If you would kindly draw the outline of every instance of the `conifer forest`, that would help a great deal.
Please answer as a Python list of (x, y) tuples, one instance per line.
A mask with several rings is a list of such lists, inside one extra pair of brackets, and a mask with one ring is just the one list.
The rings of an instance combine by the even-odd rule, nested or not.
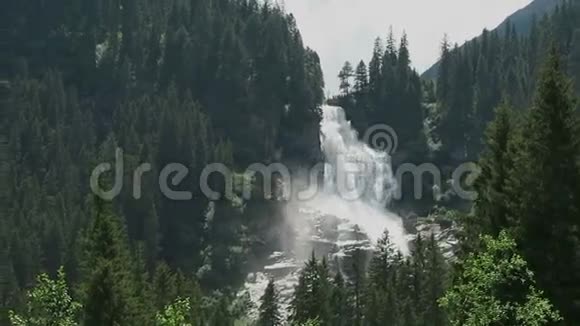
[[(388, 20), (365, 58), (348, 58), (340, 71), (323, 71), (324, 59), (304, 41), (301, 25), (282, 0), (4, 0), (0, 5), (0, 290), (0, 326), (507, 326), (580, 325), (580, 0), (534, 0), (525, 10), (462, 44), (440, 35), (439, 57), (423, 75), (413, 66), (412, 39), (405, 33), (394, 32)], [(340, 87), (334, 91), (324, 84), (329, 72)], [(357, 198), (348, 198), (344, 188), (361, 188)], [(313, 184), (317, 186), (307, 200), (302, 192)]]

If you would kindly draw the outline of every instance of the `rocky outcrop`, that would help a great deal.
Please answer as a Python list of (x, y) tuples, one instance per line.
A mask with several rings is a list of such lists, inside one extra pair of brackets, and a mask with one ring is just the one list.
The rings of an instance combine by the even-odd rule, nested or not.
[[(269, 280), (273, 279), (280, 296), (280, 303), (285, 313), (290, 306), (294, 289), (298, 282), (300, 271), (305, 261), (314, 253), (317, 259), (325, 258), (333, 271), (341, 271), (347, 280), (354, 275), (354, 267), (361, 268), (367, 268), (374, 251), (374, 245), (365, 232), (356, 225), (332, 215), (324, 214), (312, 209), (301, 209), (301, 219), (307, 223), (296, 226), (295, 232), (296, 236), (294, 250), (272, 252), (264, 266), (249, 274), (243, 294), (248, 295), (257, 306)], [(425, 240), (433, 235), (438, 242), (444, 256), (449, 260), (453, 260), (458, 242), (456, 235), (456, 227), (448, 220), (432, 217), (424, 218), (411, 216), (406, 219), (408, 238), (410, 245), (420, 234)], [(257, 310), (252, 313), (257, 315)]]
[(439, 219), (432, 217), (414, 217), (412, 222), (408, 221), (407, 224), (412, 223), (413, 225), (409, 235), (410, 244), (412, 244), (419, 234), (424, 239), (428, 239), (432, 236), (434, 236), (445, 258), (449, 260), (455, 259), (458, 244), (458, 240), (456, 236), (457, 232), (457, 226), (451, 221), (443, 219)]

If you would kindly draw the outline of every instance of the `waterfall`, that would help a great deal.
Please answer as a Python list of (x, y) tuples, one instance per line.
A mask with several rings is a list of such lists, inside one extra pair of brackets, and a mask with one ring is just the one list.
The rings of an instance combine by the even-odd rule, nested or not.
[[(343, 109), (339, 107), (325, 106), (323, 110), (323, 119), (321, 123), (321, 148), (325, 158), (325, 188), (327, 192), (336, 193), (345, 199), (354, 200), (373, 201), (378, 205), (387, 203), (390, 199), (390, 195), (396, 186), (396, 182), (393, 177), (388, 154), (382, 151), (375, 151), (362, 141), (360, 141), (357, 133), (346, 119)], [(337, 183), (343, 182), (341, 186), (337, 187)], [(347, 165), (351, 165), (351, 169), (347, 169)]]
[[(393, 176), (389, 152), (384, 150), (371, 148), (363, 141), (359, 140), (359, 136), (345, 116), (345, 111), (341, 107), (324, 106), (321, 124), (321, 150), (325, 157), (323, 184), (321, 188), (317, 186), (313, 196), (306, 199), (293, 198), (288, 204), (285, 216), (286, 226), (279, 229), (292, 229), (289, 239), (285, 239), (288, 235), (280, 230), (281, 251), (273, 252), (266, 263), (248, 276), (244, 293), (248, 294), (253, 302), (257, 304), (269, 280), (273, 278), (280, 293), (281, 307), (285, 309), (289, 307), (295, 285), (304, 262), (314, 252), (318, 258), (326, 257), (333, 269), (338, 270), (348, 279), (352, 271), (354, 257), (363, 253), (367, 264), (372, 254), (376, 242), (387, 229), (391, 240), (403, 254), (408, 254), (408, 242), (401, 218), (385, 209), (398, 185)], [(292, 183), (302, 182), (308, 186), (312, 181), (294, 177)], [(254, 316), (258, 313), (254, 311), (249, 313)], [(312, 175), (308, 171), (303, 175)]]
[[(403, 252), (407, 252), (407, 243), (401, 219), (397, 215), (390, 212), (385, 209), (396, 189), (397, 183), (393, 175), (389, 153), (371, 148), (363, 141), (359, 140), (358, 134), (346, 119), (344, 110), (340, 107), (324, 106), (321, 127), (321, 148), (325, 158), (324, 191), (307, 204), (327, 213), (338, 217), (358, 226), (369, 236), (372, 241), (376, 241), (387, 229), (392, 240)], [(394, 134), (385, 136), (396, 137)]]

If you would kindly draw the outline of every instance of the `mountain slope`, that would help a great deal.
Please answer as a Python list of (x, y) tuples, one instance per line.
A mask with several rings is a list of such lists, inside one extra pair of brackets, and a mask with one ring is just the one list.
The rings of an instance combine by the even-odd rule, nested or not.
[(521, 33), (528, 33), (530, 29), (533, 18), (536, 17), (541, 18), (545, 14), (551, 12), (558, 4), (564, 2), (560, 0), (535, 0), (527, 6), (517, 11), (505, 20), (495, 29), (499, 31), (504, 30), (508, 23), (515, 25), (517, 31)]
[[(541, 18), (544, 14), (549, 13), (559, 4), (563, 2), (563, 0), (535, 0), (525, 7), (517, 11), (508, 17), (499, 25), (493, 31), (503, 31), (508, 24), (513, 24), (518, 32), (519, 33), (528, 33), (532, 22), (535, 17)], [(425, 79), (436, 79), (439, 67), (439, 62), (437, 62), (423, 73), (421, 77)]]

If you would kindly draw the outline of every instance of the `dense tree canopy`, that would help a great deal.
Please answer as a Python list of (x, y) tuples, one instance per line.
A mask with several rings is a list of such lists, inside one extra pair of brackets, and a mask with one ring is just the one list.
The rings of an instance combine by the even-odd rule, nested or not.
[[(7, 321), (7, 309), (21, 307), (25, 291), (42, 271), (53, 273), (64, 265), (73, 288), (82, 288), (85, 324), (102, 324), (107, 320), (124, 324), (148, 324), (155, 319), (153, 304), (159, 311), (181, 296), (190, 298), (192, 311), (202, 308), (196, 283), (198, 279), (208, 295), (220, 287), (226, 307), (235, 289), (245, 278), (245, 264), (256, 243), (262, 242), (268, 226), (257, 213), (248, 218), (260, 201), (251, 202), (247, 211), (237, 203), (223, 200), (210, 204), (198, 187), (200, 173), (208, 163), (219, 162), (234, 170), (244, 170), (249, 163), (299, 159), (305, 162), (318, 161), (320, 108), (323, 98), (323, 82), (318, 54), (304, 46), (294, 18), (277, 5), (253, 0), (198, 1), (100, 0), (21, 3), (10, 1), (2, 11), (7, 13), (8, 65), (3, 66), (1, 86), (3, 106), (1, 147), (6, 179), (0, 222), (2, 250), (1, 286), (0, 323)], [(91, 203), (89, 180), (92, 171), (100, 162), (114, 162), (117, 147), (123, 150), (123, 189), (103, 215)], [(174, 190), (191, 191), (193, 200), (174, 202), (159, 191), (158, 176), (168, 163), (183, 164), (190, 172)], [(139, 197), (134, 195), (134, 172), (143, 162), (151, 165), (142, 175)], [(115, 182), (115, 175), (105, 174), (99, 184), (108, 191)], [(210, 304), (203, 306), (207, 318), (212, 318), (214, 307)], [(170, 287), (190, 288), (192, 293), (182, 294)], [(151, 286), (165, 277), (167, 284), (158, 288)], [(224, 181), (210, 179), (215, 189)]]
[(560, 320), (559, 315), (536, 287), (533, 278), (533, 273), (528, 269), (525, 260), (516, 252), (516, 243), (503, 231), (497, 240), (487, 236), (483, 239), (483, 251), (468, 258), (465, 262), (458, 284), (449, 290), (441, 300), (442, 305), (448, 313), (451, 325), (463, 326), (478, 325), (546, 325)]
[(547, 50), (553, 42), (566, 59), (563, 65), (568, 67), (573, 78), (579, 78), (576, 66), (579, 41), (575, 41), (579, 24), (580, 10), (577, 1), (564, 1), (552, 13), (533, 19), (529, 31), (518, 31), (515, 26), (508, 21), (502, 30), (484, 31), (482, 35), (460, 47), (451, 45), (446, 38), (443, 42), (436, 86), (436, 103), (437, 109), (429, 118), (438, 122), (434, 138), (440, 140), (443, 146), (443, 154), (455, 159), (475, 159), (483, 148), (483, 135), (487, 124), (493, 119), (495, 108), (503, 101), (512, 106), (517, 110), (523, 110), (531, 105), (542, 64), (548, 56)]
[[(270, 1), (246, 0), (57, 0), (53, 1), (8, 1), (2, 8), (7, 62), (0, 67), (0, 276), (0, 325), (238, 325), (244, 323), (250, 308), (238, 293), (252, 263), (261, 261), (282, 241), (274, 228), (283, 214), (285, 203), (264, 196), (245, 201), (236, 189), (232, 197), (211, 201), (201, 192), (200, 175), (209, 163), (221, 163), (239, 177), (249, 164), (279, 162), (309, 165), (320, 161), (320, 124), (324, 85), (319, 56), (304, 45), (294, 17)], [(385, 123), (396, 131), (399, 145), (392, 163), (435, 161), (446, 168), (458, 162), (478, 160), (481, 172), (474, 186), (479, 198), (463, 212), (450, 211), (452, 230), (458, 233), (458, 250), (444, 256), (438, 234), (414, 233), (409, 256), (399, 253), (386, 232), (368, 253), (356, 249), (352, 254), (353, 265), (342, 271), (330, 257), (311, 258), (300, 271), (286, 319), (274, 281), (269, 283), (259, 305), (257, 325), (406, 325), (576, 325), (580, 319), (580, 179), (577, 99), (580, 89), (580, 6), (577, 1), (564, 1), (551, 14), (533, 20), (526, 34), (508, 23), (499, 31), (488, 31), (461, 47), (443, 39), (437, 80), (422, 80), (412, 67), (408, 36), (377, 38), (369, 61), (346, 62), (340, 73), (340, 93), (328, 102), (341, 105), (361, 137), (369, 127)], [(188, 200), (172, 200), (159, 182), (165, 167), (177, 165), (189, 170), (181, 182), (169, 182), (169, 190), (192, 193)], [(101, 194), (122, 185), (113, 201), (103, 201), (90, 187), (101, 187)], [(113, 169), (90, 182), (95, 166), (108, 161)], [(213, 189), (225, 190), (228, 181), (214, 175), (207, 179)]]
[(360, 61), (355, 68), (347, 61), (339, 74), (341, 93), (333, 101), (344, 108), (354, 127), (363, 135), (367, 129), (377, 124), (386, 124), (393, 128), (397, 134), (398, 141), (405, 150), (414, 153), (421, 153), (424, 149), (425, 142), (424, 138), (423, 123), (424, 116), (422, 102), (422, 84), (418, 74), (411, 67), (407, 35), (403, 34), (399, 46), (391, 29), (387, 37), (387, 47), (383, 47), (383, 42), (379, 37), (375, 42), (373, 53), (368, 68), (364, 61)]

